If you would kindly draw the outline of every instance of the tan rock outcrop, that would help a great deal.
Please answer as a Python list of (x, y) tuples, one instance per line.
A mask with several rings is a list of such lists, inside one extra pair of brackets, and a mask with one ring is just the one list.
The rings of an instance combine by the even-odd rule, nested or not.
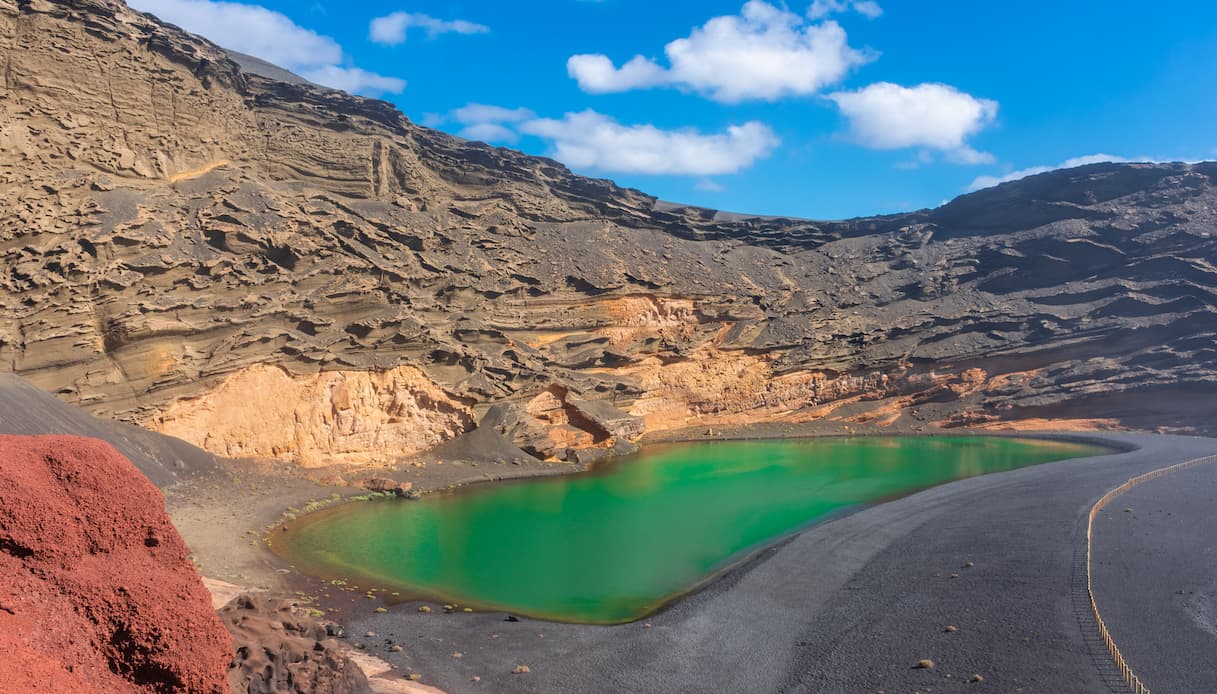
[(473, 424), (469, 408), (451, 397), (415, 367), (405, 366), (386, 371), (328, 371), (307, 375), (294, 375), (279, 366), (253, 365), (230, 375), (219, 387), (200, 396), (175, 402), (147, 421), (154, 429), (184, 440), (216, 454), (234, 458), (251, 457), (291, 460), (308, 467), (336, 464), (380, 464), (422, 451), (464, 432)]

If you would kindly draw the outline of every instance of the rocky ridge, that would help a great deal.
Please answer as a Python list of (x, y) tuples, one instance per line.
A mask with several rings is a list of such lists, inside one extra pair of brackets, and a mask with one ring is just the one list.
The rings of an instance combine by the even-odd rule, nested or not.
[(419, 452), (482, 424), (538, 458), (570, 459), (625, 449), (640, 433), (767, 421), (818, 422), (841, 429), (866, 423), (913, 429), (1072, 420), (1077, 424), (1213, 433), (1217, 323), (1217, 164), (1099, 164), (1035, 176), (959, 198), (935, 210), (834, 222), (736, 216), (664, 204), (640, 192), (575, 175), (554, 161), (466, 141), (415, 125), (386, 103), (247, 72), (222, 49), (110, 0), (0, 0), (0, 256), (0, 364), (94, 413), (171, 433), (217, 454), (360, 463)]

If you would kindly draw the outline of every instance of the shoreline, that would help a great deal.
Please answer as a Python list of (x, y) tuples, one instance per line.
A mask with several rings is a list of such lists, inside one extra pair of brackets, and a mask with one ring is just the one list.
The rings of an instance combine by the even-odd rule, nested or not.
[[(1102, 691), (1102, 659), (1091, 653), (1068, 596), (1079, 509), (1136, 470), (1155, 468), (1173, 456), (1217, 450), (1217, 440), (1137, 434), (1099, 434), (1092, 438), (1126, 450), (1088, 458), (1065, 460), (952, 482), (816, 525), (755, 554), (695, 592), (672, 601), (644, 621), (614, 626), (575, 625), (526, 619), (507, 624), (500, 613), (422, 614), (410, 602), (350, 621), (352, 634), (370, 631), (407, 645), (409, 653), (388, 658), (448, 692), (479, 691), (473, 676), (496, 691), (593, 690), (611, 688), (635, 691), (718, 690), (893, 691), (928, 687), (951, 692), (975, 671), (1003, 690), (1041, 691), (1076, 682), (1076, 691)], [(1008, 545), (988, 542), (993, 524), (1018, 528)], [(943, 666), (929, 673), (910, 669), (920, 657), (936, 657)], [(967, 635), (945, 640), (940, 619), (955, 621)], [(530, 675), (511, 675), (516, 664), (530, 665)], [(453, 658), (453, 644), (459, 644), (464, 657)], [(919, 604), (933, 597), (937, 610)], [(961, 527), (961, 513), (974, 522)], [(742, 663), (740, 646), (750, 655)]]
[[(642, 621), (669, 608), (672, 604), (695, 594), (726, 575), (743, 570), (760, 555), (810, 529), (940, 485), (936, 484), (840, 508), (810, 519), (762, 541), (723, 561), (692, 584), (659, 600), (652, 609), (625, 620), (597, 622), (573, 620), (554, 615), (528, 614), (529, 619), (546, 622), (603, 626), (614, 626)], [(481, 603), (473, 599), (397, 586), (389, 579), (362, 572), (357, 566), (330, 571), (353, 586), (356, 594), (367, 589), (366, 594), (376, 593), (387, 607), (405, 604), (454, 605), (479, 612), (524, 614), (503, 606)], [(938, 432), (922, 434), (807, 435), (786, 437), (782, 440), (839, 440), (853, 438), (906, 438), (912, 436), (931, 438), (996, 438), (1069, 443), (1090, 446), (1100, 450), (1078, 458), (1099, 456), (1135, 450), (1135, 446), (1071, 432), (1037, 432), (1023, 433), (981, 432), (977, 433)], [(471, 493), (492, 483), (516, 484), (557, 476), (582, 476), (608, 472), (604, 468), (630, 463), (632, 456), (610, 458), (560, 471), (490, 480), (477, 479), (426, 491), (424, 497), (436, 494), (455, 495)], [(286, 519), (276, 524), (268, 539), (272, 539), (291, 524), (324, 520), (318, 515), (349, 504), (376, 501), (384, 503), (414, 503), (406, 500), (368, 499), (363, 495), (335, 500), (297, 518)], [(274, 548), (272, 540), (266, 549), (293, 571), (291, 583), (296, 589), (332, 590), (332, 581), (300, 570), (286, 557)], [(770, 437), (740, 437), (667, 441), (644, 444), (643, 450), (650, 446), (772, 441)], [(333, 616), (341, 622), (350, 608), (359, 615), (358, 602), (341, 601)], [(335, 607), (335, 600), (321, 601)], [(339, 591), (351, 592), (346, 586)]]
[[(389, 468), (336, 468), (302, 469), (290, 464), (256, 461), (226, 461), (216, 470), (184, 480), (165, 491), (167, 511), (192, 550), (192, 559), (205, 579), (239, 586), (246, 590), (298, 594), (301, 580), (319, 581), (299, 572), (267, 546), (267, 540), (285, 524), (312, 513), (359, 501), (373, 493), (355, 484), (326, 484), (316, 480), (346, 473), (355, 478), (386, 476), (400, 482), (409, 482), (422, 494), (464, 491), (484, 485), (589, 473), (597, 467), (627, 460), (630, 456), (603, 459), (592, 463), (558, 463), (539, 461), (488, 463), (456, 459), (441, 460), (430, 454)], [(1055, 440), (1114, 447), (1104, 432), (1083, 432), (964, 430), (898, 431), (876, 427), (851, 432), (825, 431), (815, 424), (762, 423), (734, 427), (706, 436), (703, 427), (687, 427), (641, 438), (639, 446), (783, 439), (828, 439), (866, 437), (978, 436)], [(498, 475), (474, 469), (482, 466), (494, 466)], [(731, 570), (734, 562), (717, 574)], [(312, 506), (306, 515), (299, 510)]]
[[(251, 469), (228, 469), (211, 479), (212, 499), (225, 490), (223, 509), (208, 503), (174, 503), (183, 499), (195, 500), (198, 489), (172, 489), (166, 498), (175, 522), (201, 560), (200, 572), (207, 578), (225, 580), (241, 588), (295, 596), (311, 607), (320, 608), (327, 619), (347, 624), (351, 635), (373, 630), (384, 636), (378, 625), (393, 625), (387, 638), (406, 647), (404, 654), (387, 652), (373, 654), (404, 673), (423, 673), (424, 681), (452, 692), (465, 690), (456, 668), (433, 652), (410, 646), (415, 642), (445, 637), (449, 643), (476, 642), (479, 634), (458, 625), (468, 623), (485, 626), (499, 623), (501, 612), (433, 616), (431, 620), (419, 619), (416, 600), (388, 602), (382, 599), (369, 600), (361, 593), (324, 594), (321, 580), (298, 573), (266, 547), (261, 539), (280, 525), (284, 510), (319, 499), (334, 503), (350, 503), (351, 497), (367, 494), (366, 490), (322, 485), (288, 473)], [(586, 638), (585, 629), (614, 631), (682, 618), (700, 605), (737, 591), (776, 556), (786, 554), (808, 534), (822, 534), (824, 530), (938, 490), (981, 480), (1096, 458), (1084, 458), (1036, 465), (1029, 468), (955, 481), (892, 501), (863, 505), (807, 525), (750, 551), (680, 595), (672, 597), (647, 616), (618, 626), (584, 625), (521, 619), (546, 632), (571, 630)], [(559, 474), (580, 474), (596, 466), (546, 463), (492, 466), (497, 474), (492, 477), (469, 461), (428, 462), (426, 468), (397, 468), (412, 475), (425, 493), (465, 489), (489, 482), (515, 481)], [(1096, 457), (1104, 460), (1135, 452), (1139, 441), (1182, 438), (1142, 434), (1114, 434), (1102, 432), (1015, 432), (993, 431), (873, 432), (829, 433), (787, 427), (779, 434), (786, 438), (842, 438), (856, 436), (991, 436), (1071, 441), (1120, 449)], [(660, 440), (643, 440), (643, 445), (654, 443), (741, 441), (774, 438), (772, 428), (763, 427), (711, 437), (667, 434)], [(237, 566), (257, 565), (258, 571), (233, 576), (230, 565), (214, 561), (217, 554), (237, 554)], [(519, 677), (495, 681), (507, 691), (531, 691)], [(209, 548), (200, 554), (195, 543), (201, 535), (211, 535)], [(252, 529), (266, 531), (258, 535), (256, 545), (241, 544)], [(504, 654), (486, 650), (491, 660)], [(213, 523), (225, 515), (231, 516), (227, 523)], [(233, 514), (234, 506), (247, 510), (245, 514)], [(269, 490), (259, 490), (259, 483), (274, 486)], [(374, 612), (375, 607), (383, 607), (387, 613)], [(361, 642), (351, 637), (350, 645)]]

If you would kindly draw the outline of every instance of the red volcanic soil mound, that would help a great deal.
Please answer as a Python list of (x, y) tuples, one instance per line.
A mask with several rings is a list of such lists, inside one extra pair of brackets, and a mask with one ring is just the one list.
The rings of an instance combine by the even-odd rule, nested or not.
[(0, 689), (9, 692), (227, 692), (226, 671), (231, 658), (231, 639), (211, 607), (209, 595), (189, 562), (187, 548), (165, 513), (163, 496), (135, 467), (107, 444), (98, 440), (63, 436), (30, 437), (0, 436), (0, 655)]

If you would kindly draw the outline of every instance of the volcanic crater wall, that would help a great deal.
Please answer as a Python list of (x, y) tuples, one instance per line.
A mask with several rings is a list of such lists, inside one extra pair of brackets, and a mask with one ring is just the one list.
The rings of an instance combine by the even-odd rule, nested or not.
[(837, 222), (742, 217), (664, 204), (637, 191), (574, 175), (556, 162), (462, 140), (414, 125), (388, 104), (245, 72), (218, 47), (109, 0), (0, 0), (0, 256), (0, 364), (94, 413), (168, 431), (223, 455), (276, 456), (304, 462), (375, 462), (389, 450), (419, 451), (470, 429), (492, 408), (509, 409), (515, 443), (541, 442), (540, 456), (569, 457), (581, 446), (610, 446), (600, 424), (544, 416), (540, 395), (600, 403), (597, 418), (642, 422), (648, 430), (761, 421), (823, 421), (834, 425), (959, 426), (1061, 418), (1176, 431), (1213, 431), (1217, 324), (1217, 167), (1213, 164), (1100, 164), (1036, 176), (959, 198), (935, 210)]

